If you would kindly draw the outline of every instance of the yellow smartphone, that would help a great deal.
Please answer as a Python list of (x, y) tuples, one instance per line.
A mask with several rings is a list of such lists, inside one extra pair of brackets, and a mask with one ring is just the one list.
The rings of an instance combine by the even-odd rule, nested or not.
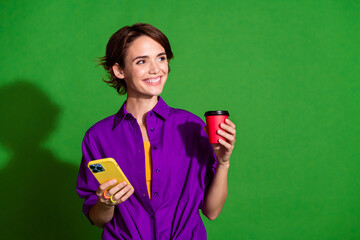
[[(113, 179), (117, 179), (117, 184), (124, 181), (128, 184), (133, 188), (129, 181), (117, 163), (113, 158), (103, 158), (105, 159), (100, 159), (91, 161), (88, 163), (88, 167), (100, 184), (102, 184)], [(114, 186), (111, 186), (106, 189), (108, 189)]]

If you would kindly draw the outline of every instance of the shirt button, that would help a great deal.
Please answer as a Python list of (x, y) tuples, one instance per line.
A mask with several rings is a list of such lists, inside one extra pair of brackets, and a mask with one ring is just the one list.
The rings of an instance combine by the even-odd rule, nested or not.
[(153, 116), (153, 113), (150, 113), (150, 116)]
[(152, 148), (155, 150), (158, 148), (155, 146)]
[(160, 172), (160, 171), (159, 167), (157, 170), (156, 168), (156, 172)]
[(149, 129), (152, 131), (154, 131), (154, 128)]
[(156, 192), (153, 194), (156, 196), (159, 194)]
[(147, 194), (143, 193), (143, 197), (146, 197), (146, 195)]

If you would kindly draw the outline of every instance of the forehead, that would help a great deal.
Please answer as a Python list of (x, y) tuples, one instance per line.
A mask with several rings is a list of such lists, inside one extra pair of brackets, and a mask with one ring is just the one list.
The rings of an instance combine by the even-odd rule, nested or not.
[(162, 52), (165, 52), (164, 48), (157, 42), (151, 38), (146, 36), (141, 36), (136, 39), (133, 42), (128, 49), (128, 54), (126, 54), (130, 57), (145, 56), (157, 55)]

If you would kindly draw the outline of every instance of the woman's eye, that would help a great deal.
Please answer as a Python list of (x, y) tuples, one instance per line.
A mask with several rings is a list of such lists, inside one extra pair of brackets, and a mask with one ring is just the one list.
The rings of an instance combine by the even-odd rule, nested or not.
[(144, 60), (140, 60), (135, 64), (142, 64), (146, 62)]
[(164, 57), (161, 57), (160, 56), (159, 61), (163, 62), (161, 61), (166, 61), (166, 57), (162, 56)]

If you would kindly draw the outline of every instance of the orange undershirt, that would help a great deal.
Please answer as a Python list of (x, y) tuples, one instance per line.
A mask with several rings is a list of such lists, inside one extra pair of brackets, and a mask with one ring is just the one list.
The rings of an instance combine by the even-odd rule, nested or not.
[(145, 163), (146, 177), (146, 181), (149, 197), (151, 200), (151, 188), (152, 170), (151, 153), (150, 143), (149, 141), (145, 141), (144, 143), (145, 157)]

